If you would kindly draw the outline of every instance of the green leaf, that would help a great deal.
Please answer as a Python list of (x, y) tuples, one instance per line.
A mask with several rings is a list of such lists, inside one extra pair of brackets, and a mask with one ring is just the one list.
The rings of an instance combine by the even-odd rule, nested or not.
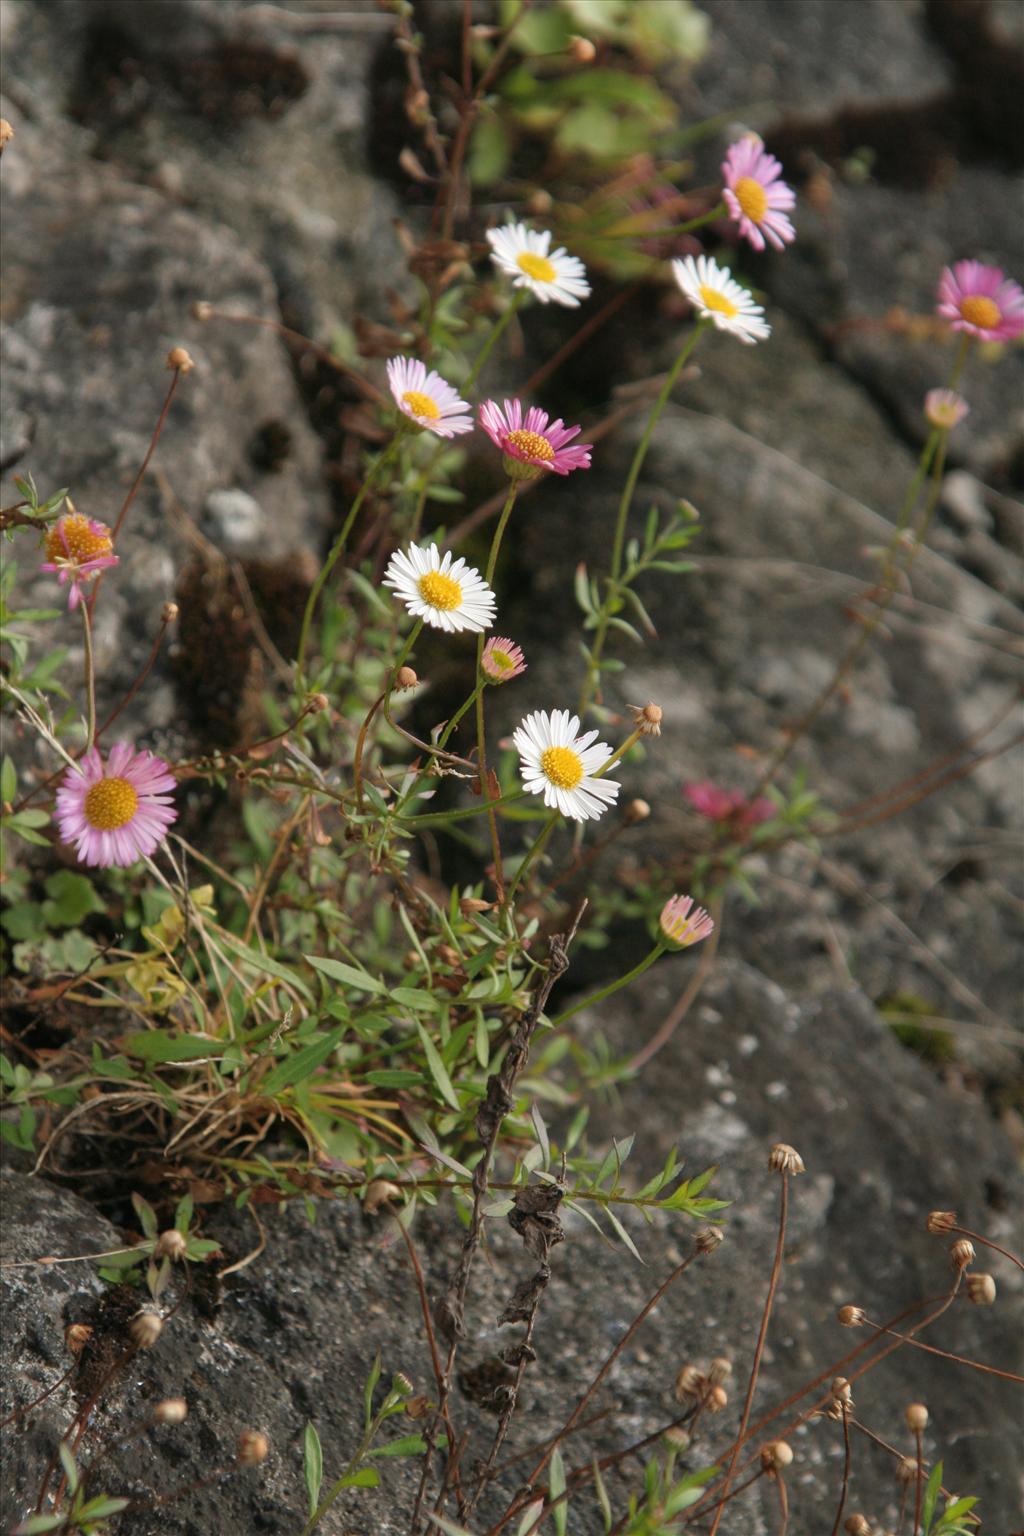
[(261, 973), (272, 976), (285, 982), (312, 1003), (312, 992), (296, 971), (269, 956), (246, 945), (234, 935), (222, 930), (218, 936), (220, 942), (250, 967)]
[(346, 1032), (346, 1026), (342, 1025), (315, 1041), (293, 1053), (269, 1073), (258, 1089), (262, 1096), (272, 1098), (286, 1088), (307, 1080), (327, 1059), (336, 1048)]
[(356, 989), (378, 995), (383, 994), (387, 990), (381, 980), (367, 973), (343, 962), (311, 955), (304, 955), (305, 960), (316, 970), (333, 980), (339, 981)]
[(112, 1497), (105, 1495), (98, 1495), (83, 1505), (77, 1513), (78, 1521), (83, 1525), (86, 1521), (106, 1518), (121, 1512), (128, 1507), (129, 1499)]
[(394, 1069), (382, 1069), (366, 1072), (364, 1080), (372, 1085), (388, 1088), (402, 1088), (420, 1086), (424, 1081), (423, 1074), (419, 1072)]
[(54, 1531), (67, 1526), (67, 1514), (57, 1514), (55, 1515), (35, 1515), (20, 1524), (15, 1528), (13, 1536), (43, 1536), (43, 1533)]
[(167, 1063), (191, 1061), (209, 1057), (218, 1058), (223, 1052), (225, 1042), (207, 1037), (198, 1037), (194, 1035), (176, 1036), (169, 1035), (160, 1030), (132, 1032), (118, 1038), (116, 1043), (120, 1049), (130, 1056), (152, 1063)]
[(65, 1441), (61, 1441), (58, 1449), (61, 1462), (70, 1492), (74, 1494), (79, 1486), (79, 1471), (73, 1453)]
[(426, 1057), (428, 1068), (441, 1095), (448, 1104), (457, 1111), (461, 1110), (461, 1106), (443, 1062), (435, 1046), (424, 1028), (417, 1019), (416, 1025)]
[(568, 1499), (561, 1496), (566, 1494), (567, 1487), (564, 1464), (560, 1451), (556, 1448), (550, 1457), (549, 1498), (554, 1506), (552, 1513), (556, 1536), (566, 1536), (568, 1509)]
[(363, 1467), (340, 1478), (335, 1486), (340, 1488), (357, 1487), (378, 1487), (380, 1480), (379, 1474), (373, 1467)]
[(402, 1437), (386, 1443), (367, 1452), (367, 1457), (399, 1457), (423, 1454), (427, 1449), (426, 1444), (422, 1437), (416, 1434)]
[(323, 1473), (323, 1459), (321, 1442), (314, 1424), (310, 1420), (305, 1427), (303, 1446), (303, 1461), (305, 1482), (309, 1503), (309, 1516), (313, 1515), (317, 1509)]
[(17, 792), (17, 772), (13, 760), (9, 757), (5, 756), (0, 767), (0, 802), (11, 804)]
[(381, 1375), (381, 1354), (378, 1350), (364, 1386), (364, 1415), (365, 1427), (368, 1432), (373, 1419), (373, 1411), (372, 1407), (373, 1395)]
[(434, 996), (429, 990), (423, 989), (400, 987), (396, 987), (390, 990), (390, 997), (398, 1004), (414, 1011), (425, 1012), (440, 1012), (443, 1006), (442, 1001)]
[(924, 1493), (922, 1508), (922, 1519), (925, 1536), (931, 1531), (935, 1508), (943, 1478), (943, 1462), (939, 1461), (935, 1466), (929, 1476)]
[(48, 927), (65, 927), (76, 926), (89, 914), (106, 910), (104, 902), (100, 899), (91, 882), (86, 876), (71, 870), (62, 870), (46, 878), (45, 887), (48, 899), (41, 904), (43, 917)]
[(638, 1262), (645, 1263), (635, 1244), (623, 1225), (610, 1206), (605, 1208), (605, 1215), (618, 1236)]

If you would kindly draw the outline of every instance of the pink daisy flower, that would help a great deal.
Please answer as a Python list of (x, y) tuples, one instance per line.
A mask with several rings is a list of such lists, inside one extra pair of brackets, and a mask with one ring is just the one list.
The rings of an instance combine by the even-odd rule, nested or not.
[(682, 949), (697, 944), (710, 935), (714, 928), (714, 921), (704, 909), (694, 906), (694, 899), (688, 895), (674, 895), (665, 904), (660, 915), (659, 926), (662, 937), (669, 947)]
[(567, 429), (561, 418), (551, 423), (547, 413), (537, 407), (530, 407), (524, 415), (520, 400), (506, 400), (503, 408), (495, 401), (487, 401), (480, 408), (478, 421), (504, 456), (504, 467), (510, 478), (518, 480), (534, 479), (544, 469), (564, 476), (577, 469), (590, 467), (590, 444), (570, 444), (581, 430), (580, 425)]
[(951, 389), (937, 388), (927, 392), (925, 399), (925, 414), (929, 425), (944, 431), (952, 431), (969, 413), (970, 407), (959, 393)]
[(502, 637), (492, 637), (485, 644), (481, 660), (481, 668), (489, 681), (498, 684), (507, 682), (522, 674), (527, 666), (521, 648), (509, 639)]
[(749, 133), (730, 147), (721, 168), (725, 185), (723, 194), (730, 216), (739, 225), (739, 233), (758, 251), (764, 251), (766, 241), (779, 251), (795, 239), (795, 230), (786, 213), (796, 205), (795, 192), (781, 179), (782, 169), (780, 162), (765, 150), (759, 137)]
[(397, 357), (388, 361), (386, 368), (390, 389), (398, 409), (418, 426), (446, 438), (472, 430), (471, 406), (459, 397), (456, 391), (433, 370), (428, 373), (422, 360)]
[(119, 564), (119, 557), (114, 555), (110, 530), (106, 524), (72, 511), (57, 520), (45, 535), (44, 550), (47, 558), (40, 568), (44, 572), (57, 574), (60, 585), (71, 583), (67, 606), (73, 611), (79, 604), (82, 584), (104, 569)]
[(99, 749), (91, 748), (65, 775), (56, 797), (56, 816), (62, 841), (75, 844), (79, 860), (88, 865), (102, 867), (126, 867), (155, 851), (178, 816), (168, 794), (177, 786), (166, 762), (148, 751), (136, 752), (124, 741), (112, 747), (105, 767)]
[(1024, 334), (1024, 292), (1016, 282), (1004, 276), (1002, 269), (971, 260), (964, 260), (944, 269), (939, 282), (937, 312), (950, 321), (952, 330), (964, 332), (986, 341), (1010, 341)]
[(775, 814), (775, 807), (772, 801), (764, 796), (750, 802), (741, 791), (728, 791), (708, 780), (684, 784), (684, 794), (696, 812), (706, 819), (719, 823), (728, 822), (745, 829), (754, 827), (772, 818)]

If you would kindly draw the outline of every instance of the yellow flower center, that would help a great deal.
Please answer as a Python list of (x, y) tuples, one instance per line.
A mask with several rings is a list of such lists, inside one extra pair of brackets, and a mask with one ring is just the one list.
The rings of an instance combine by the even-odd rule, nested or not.
[(99, 534), (90, 527), (90, 519), (82, 513), (64, 515), (47, 533), (45, 541), (45, 551), (48, 561), (55, 563), (71, 560), (78, 564), (112, 553), (112, 542), (108, 529)]
[(538, 282), (551, 283), (555, 281), (557, 276), (556, 269), (550, 260), (545, 257), (529, 251), (519, 253), (516, 258), (516, 264), (527, 276)]
[(105, 831), (115, 830), (129, 823), (136, 813), (139, 804), (137, 792), (129, 781), (121, 777), (104, 777), (90, 788), (85, 796), (84, 809), (85, 817), (94, 829)]
[(577, 788), (583, 777), (583, 766), (577, 754), (566, 746), (551, 746), (544, 750), (541, 757), (541, 769), (550, 782), (560, 789), (570, 790)]
[(996, 302), (987, 296), (972, 295), (962, 300), (959, 306), (961, 317), (970, 324), (982, 329), (994, 329), (1002, 321), (1002, 314)]
[(703, 305), (707, 310), (721, 312), (729, 318), (735, 318), (739, 312), (738, 308), (734, 303), (718, 290), (707, 284), (701, 284), (699, 289)]
[(459, 607), (462, 601), (462, 590), (458, 581), (439, 571), (430, 571), (419, 579), (419, 591), (424, 602), (441, 611), (450, 611)]
[(551, 462), (556, 454), (549, 441), (540, 434), (522, 429), (508, 433), (506, 443), (528, 458)]
[(736, 198), (744, 215), (755, 224), (761, 224), (768, 210), (768, 200), (766, 191), (760, 182), (753, 178), (745, 177), (738, 180), (733, 190)]
[(440, 417), (440, 409), (432, 398), (423, 393), (415, 391), (408, 391), (403, 394), (401, 403), (405, 406), (414, 414), (432, 421)]

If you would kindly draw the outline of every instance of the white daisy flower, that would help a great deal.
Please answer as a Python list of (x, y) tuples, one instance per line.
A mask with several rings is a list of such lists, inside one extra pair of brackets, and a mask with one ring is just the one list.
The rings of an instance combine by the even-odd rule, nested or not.
[(520, 754), (523, 783), (530, 794), (543, 794), (545, 805), (575, 820), (597, 819), (618, 796), (620, 785), (616, 782), (594, 776), (613, 755), (613, 749), (605, 743), (595, 743), (597, 729), (579, 737), (580, 719), (566, 710), (555, 710), (549, 714), (543, 710), (528, 715), (513, 734), (513, 741)]
[(432, 626), (453, 633), (464, 631), (480, 632), (491, 627), (494, 619), (495, 598), (491, 588), (463, 558), (454, 560), (450, 550), (441, 557), (436, 543), (427, 548), (412, 544), (406, 552), (396, 551), (389, 562), (383, 584), (392, 588), (411, 614)]
[(514, 288), (529, 288), (542, 303), (553, 301), (568, 307), (578, 307), (580, 300), (589, 296), (591, 290), (582, 261), (560, 248), (550, 252), (551, 231), (532, 231), (522, 222), (487, 231), (487, 238), (492, 248), (492, 260), (501, 271), (512, 277)]
[(771, 328), (764, 318), (764, 309), (755, 303), (748, 290), (733, 279), (728, 268), (719, 266), (713, 258), (702, 255), (696, 258), (690, 256), (672, 261), (673, 274), (683, 293), (701, 316), (712, 321), (716, 327), (736, 336), (742, 343), (751, 344), (769, 337)]
[(470, 405), (458, 396), (457, 391), (432, 370), (428, 373), (422, 360), (396, 357), (388, 361), (386, 368), (390, 389), (398, 409), (419, 426), (445, 438), (472, 430), (473, 424)]

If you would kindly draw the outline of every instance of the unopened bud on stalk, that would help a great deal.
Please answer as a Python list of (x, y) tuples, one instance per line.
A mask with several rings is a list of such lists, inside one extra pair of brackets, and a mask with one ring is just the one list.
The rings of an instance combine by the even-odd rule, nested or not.
[(129, 1336), (137, 1349), (152, 1348), (161, 1336), (164, 1325), (162, 1317), (156, 1312), (146, 1309), (142, 1309), (134, 1315), (129, 1324)]
[(152, 1417), (155, 1423), (176, 1425), (181, 1423), (186, 1419), (188, 1412), (188, 1404), (184, 1398), (170, 1398), (158, 1402), (154, 1408)]
[(595, 44), (587, 38), (577, 35), (572, 35), (568, 42), (568, 52), (575, 62), (581, 64), (589, 64), (596, 58), (597, 52)]
[(93, 1331), (92, 1327), (81, 1323), (72, 1323), (65, 1329), (64, 1338), (66, 1350), (73, 1356), (77, 1357), (81, 1354), (92, 1335)]
[(966, 1287), (968, 1300), (976, 1305), (992, 1305), (996, 1298), (996, 1285), (993, 1277), (986, 1273), (975, 1273), (967, 1277)]
[(403, 665), (398, 671), (395, 678), (394, 687), (395, 691), (402, 691), (410, 689), (416, 686), (419, 680), (417, 675), (413, 668)]
[(862, 1513), (853, 1513), (845, 1520), (843, 1530), (850, 1536), (870, 1536), (870, 1523)]
[(469, 918), (478, 913), (490, 910), (494, 904), (482, 899), (470, 897), (464, 897), (459, 904), (460, 911), (463, 917)]
[(950, 1247), (950, 1263), (952, 1268), (956, 1270), (962, 1270), (969, 1266), (975, 1259), (976, 1253), (973, 1243), (966, 1239), (959, 1239)]
[(723, 1357), (715, 1357), (710, 1363), (707, 1374), (710, 1382), (714, 1384), (723, 1384), (732, 1376), (733, 1368), (731, 1362)]
[(377, 1179), (370, 1182), (362, 1203), (362, 1208), (366, 1213), (373, 1214), (384, 1204), (400, 1195), (399, 1187), (390, 1181)]
[(330, 701), (327, 695), (321, 692), (317, 692), (309, 696), (307, 700), (306, 707), (308, 713), (313, 714), (323, 713), (329, 709), (330, 705)]
[(166, 364), (168, 369), (179, 372), (184, 375), (192, 371), (195, 365), (193, 360), (185, 348), (179, 346), (172, 349), (167, 355)]
[(266, 1435), (261, 1432), (251, 1429), (244, 1429), (239, 1436), (237, 1458), (239, 1463), (244, 1466), (254, 1466), (264, 1462), (269, 1452), (269, 1441)]
[(785, 1440), (779, 1440), (766, 1445), (761, 1452), (760, 1459), (763, 1470), (769, 1474), (778, 1472), (783, 1470), (793, 1462), (793, 1450)]
[(177, 619), (179, 615), (179, 608), (178, 604), (172, 601), (167, 601), (162, 605), (161, 612), (161, 619), (163, 623), (168, 624), (174, 623)]
[(6, 147), (6, 146), (14, 136), (14, 129), (8, 120), (0, 118), (0, 155)]
[(210, 319), (213, 314), (213, 305), (207, 301), (197, 301), (192, 304), (190, 311), (191, 316), (198, 321), (205, 323)]
[(410, 1398), (414, 1391), (414, 1385), (410, 1378), (403, 1372), (396, 1372), (392, 1379), (392, 1390), (395, 1394), (404, 1398)]
[(705, 1405), (708, 1412), (713, 1414), (722, 1411), (728, 1403), (728, 1395), (722, 1386), (714, 1385), (708, 1390), (705, 1400)]
[(627, 825), (635, 825), (647, 819), (651, 813), (651, 808), (648, 802), (640, 798), (636, 798), (627, 803), (623, 811), (623, 819)]
[(543, 216), (549, 213), (553, 207), (553, 199), (551, 195), (546, 189), (538, 188), (532, 192), (527, 201), (528, 211), (535, 216)]
[(176, 1229), (168, 1229), (160, 1234), (155, 1245), (154, 1256), (158, 1259), (168, 1258), (173, 1262), (178, 1262), (185, 1257), (187, 1249), (187, 1241), (184, 1235)]
[(915, 1433), (922, 1431), (926, 1428), (929, 1418), (927, 1407), (920, 1403), (911, 1403), (906, 1407), (904, 1415), (908, 1428)]
[(698, 1397), (702, 1396), (708, 1384), (706, 1375), (701, 1369), (692, 1363), (683, 1366), (677, 1376), (675, 1384), (675, 1396), (679, 1400), (689, 1397)]
[(720, 1228), (712, 1226), (708, 1226), (698, 1229), (694, 1239), (696, 1251), (701, 1254), (706, 1255), (714, 1252), (724, 1240), (724, 1234)]
[(770, 1171), (795, 1175), (805, 1172), (805, 1167), (803, 1160), (793, 1147), (787, 1144), (779, 1143), (771, 1148), (768, 1165)]
[(852, 1390), (847, 1378), (838, 1375), (831, 1383), (831, 1393), (834, 1400), (849, 1407), (853, 1407)]
[(914, 1482), (919, 1476), (919, 1464), (916, 1458), (902, 1457), (896, 1466), (896, 1479), (899, 1484), (908, 1484)]
[(941, 1211), (937, 1210), (929, 1213), (926, 1224), (926, 1231), (931, 1234), (944, 1234), (953, 1229), (957, 1224), (957, 1217), (954, 1211)]
[(682, 1426), (672, 1426), (665, 1430), (662, 1436), (663, 1443), (678, 1454), (683, 1454), (689, 1449), (692, 1437)]
[(866, 1322), (867, 1315), (864, 1309), (855, 1305), (848, 1304), (840, 1308), (837, 1314), (837, 1318), (840, 1324), (845, 1327), (860, 1327)]

